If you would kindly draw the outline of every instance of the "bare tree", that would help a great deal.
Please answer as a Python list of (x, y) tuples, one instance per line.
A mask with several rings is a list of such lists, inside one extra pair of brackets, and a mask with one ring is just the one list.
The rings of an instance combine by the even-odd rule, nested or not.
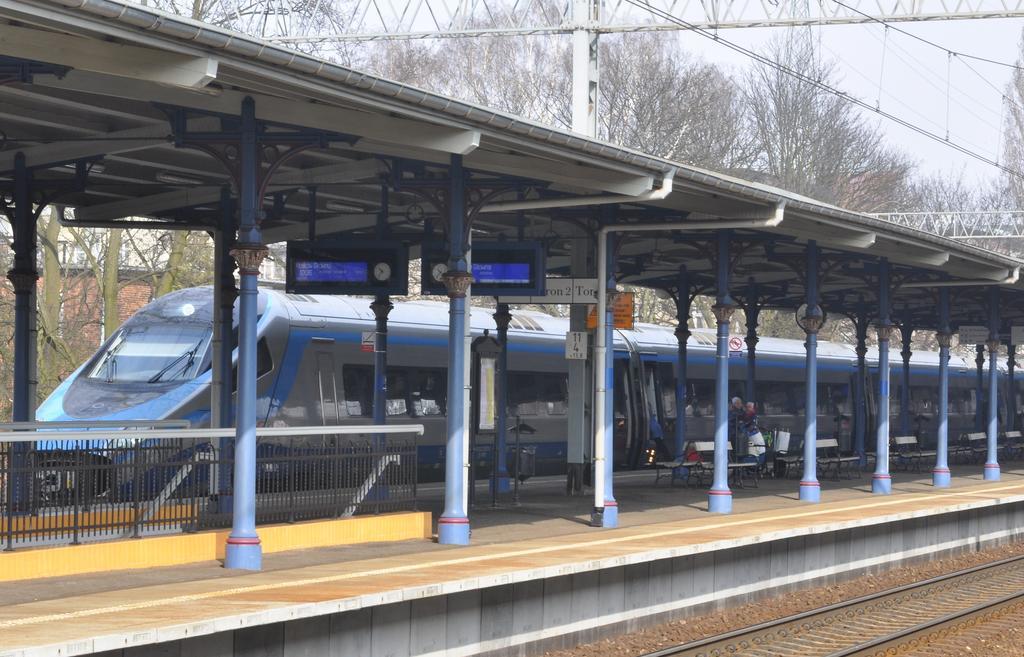
[(602, 133), (610, 141), (656, 155), (714, 170), (729, 171), (749, 167), (754, 160), (755, 150), (748, 131), (744, 130), (744, 112), (740, 90), (734, 81), (717, 66), (697, 59), (682, 50), (673, 36), (654, 33), (639, 33), (603, 40), (602, 45), (601, 113)]
[[(810, 82), (793, 76), (778, 67), (758, 63), (748, 72), (743, 89), (750, 129), (759, 149), (756, 166), (770, 182), (786, 189), (855, 210), (876, 211), (900, 205), (914, 166), (903, 153), (888, 145), (881, 129), (867, 122), (854, 105)], [(816, 82), (836, 87), (837, 75), (833, 65), (818, 59), (809, 40), (790, 38), (771, 41), (766, 56)]]

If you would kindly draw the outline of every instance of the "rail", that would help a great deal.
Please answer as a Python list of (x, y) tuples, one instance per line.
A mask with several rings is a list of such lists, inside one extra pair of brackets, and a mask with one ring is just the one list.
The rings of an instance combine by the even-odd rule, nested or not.
[[(230, 526), (235, 429), (167, 428), (139, 429), (112, 422), (110, 426), (69, 427), (66, 423), (47, 424), (32, 430), (0, 431), (0, 538), (6, 551), (16, 547), (75, 544), (88, 541), (194, 531)], [(411, 509), (416, 509), (417, 437), (423, 435), (423, 424), (280, 427), (258, 427), (256, 516), (259, 523), (275, 523)]]
[(816, 654), (825, 657), (849, 657), (854, 655), (901, 654), (911, 641), (923, 642), (933, 638), (940, 638), (949, 627), (961, 626), (1001, 608), (1019, 604), (1024, 595), (1024, 557), (1018, 556), (972, 567), (741, 629), (649, 653), (642, 657), (707, 657), (726, 654), (732, 656), (772, 654), (779, 656)]

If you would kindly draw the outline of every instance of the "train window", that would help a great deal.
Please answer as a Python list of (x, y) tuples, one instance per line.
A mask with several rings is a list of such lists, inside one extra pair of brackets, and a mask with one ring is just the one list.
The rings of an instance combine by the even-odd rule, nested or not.
[(349, 417), (362, 417), (372, 415), (372, 369), (364, 366), (344, 366), (343, 371), (343, 382), (345, 403), (344, 407)]
[(758, 382), (756, 386), (759, 393), (759, 399), (763, 415), (785, 415), (790, 414), (789, 408), (790, 402), (787, 390), (787, 386), (779, 385), (775, 383), (767, 382)]
[(386, 404), (386, 413), (388, 417), (406, 415), (408, 411), (407, 403), (408, 387), (408, 377), (406, 372), (401, 370), (393, 370), (389, 369), (386, 376), (387, 397)]
[(672, 364), (668, 363), (658, 363), (658, 373), (661, 391), (662, 401), (662, 407), (665, 418), (676, 418), (675, 391), (675, 378)]
[(445, 414), (446, 400), (446, 375), (444, 370), (418, 370), (411, 373), (411, 395), (414, 414), (419, 417), (441, 416)]
[[(257, 344), (257, 379), (269, 373), (273, 370), (273, 360), (266, 338), (261, 338)], [(232, 372), (231, 380), (232, 382), (232, 391), (237, 393), (237, 384), (238, 380), (237, 371), (237, 363)]]
[(567, 380), (565, 375), (557, 374), (539, 374), (537, 377), (539, 385), (536, 387), (540, 394), (540, 399), (548, 416), (557, 416), (566, 415), (568, 406), (567, 389)]
[(518, 372), (509, 372), (509, 381), (508, 402), (512, 413), (521, 416), (535, 416), (540, 414), (536, 376), (532, 373)]
[(689, 416), (702, 417), (700, 416), (713, 417), (714, 413), (714, 382), (709, 380), (699, 380), (689, 384), (689, 391), (688, 402), (686, 413)]
[(930, 416), (934, 416), (937, 410), (938, 402), (938, 391), (937, 386), (910, 386), (910, 393), (911, 397), (910, 410), (913, 416), (921, 415)]

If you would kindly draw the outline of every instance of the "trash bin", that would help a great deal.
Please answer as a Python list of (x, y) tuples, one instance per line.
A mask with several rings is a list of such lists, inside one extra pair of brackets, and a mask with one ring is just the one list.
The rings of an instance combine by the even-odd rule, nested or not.
[(523, 446), (518, 449), (518, 453), (515, 449), (510, 450), (510, 455), (509, 462), (511, 467), (512, 475), (517, 478), (522, 482), (536, 474), (536, 446)]

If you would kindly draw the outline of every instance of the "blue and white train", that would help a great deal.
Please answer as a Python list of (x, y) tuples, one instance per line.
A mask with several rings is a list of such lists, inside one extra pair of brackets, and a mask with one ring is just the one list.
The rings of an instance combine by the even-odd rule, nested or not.
[[(211, 401), (212, 288), (202, 287), (173, 292), (143, 307), (104, 343), (98, 352), (63, 382), (37, 410), (39, 421), (86, 420), (188, 419), (195, 426), (209, 425)], [(362, 332), (373, 330), (374, 319), (367, 299), (291, 294), (264, 289), (258, 301), (258, 423), (267, 427), (372, 422), (372, 354), (360, 350)], [(414, 421), (427, 427), (419, 447), (420, 481), (443, 478), (447, 379), (448, 304), (427, 301), (397, 302), (390, 316), (387, 416), (390, 422)], [(569, 322), (536, 312), (515, 311), (509, 332), (509, 413), (536, 430), (522, 439), (536, 449), (537, 475), (565, 472), (568, 401), (564, 339)], [(618, 468), (639, 467), (650, 447), (651, 415), (657, 416), (667, 438), (671, 436), (677, 413), (674, 390), (676, 341), (672, 328), (639, 323), (633, 331), (618, 331), (615, 338), (615, 460)], [(801, 341), (762, 337), (758, 345), (756, 392), (763, 426), (786, 428), (802, 434), (804, 397), (804, 349)], [(836, 432), (845, 450), (850, 448), (851, 391), (856, 374), (854, 349), (847, 345), (823, 342), (819, 346), (818, 426), (822, 434)], [(688, 347), (687, 435), (695, 439), (712, 436), (714, 332), (695, 328)], [(911, 366), (910, 415), (923, 443), (934, 442), (934, 415), (937, 402), (937, 353), (915, 352)], [(974, 428), (977, 380), (973, 364), (955, 356), (951, 361), (950, 436)], [(746, 359), (735, 353), (730, 368), (732, 394), (743, 396)], [(472, 325), (475, 336), (495, 328), (490, 309), (473, 309)], [(875, 357), (869, 352), (868, 427), (874, 426)], [(899, 417), (899, 359), (892, 369), (893, 421)]]

